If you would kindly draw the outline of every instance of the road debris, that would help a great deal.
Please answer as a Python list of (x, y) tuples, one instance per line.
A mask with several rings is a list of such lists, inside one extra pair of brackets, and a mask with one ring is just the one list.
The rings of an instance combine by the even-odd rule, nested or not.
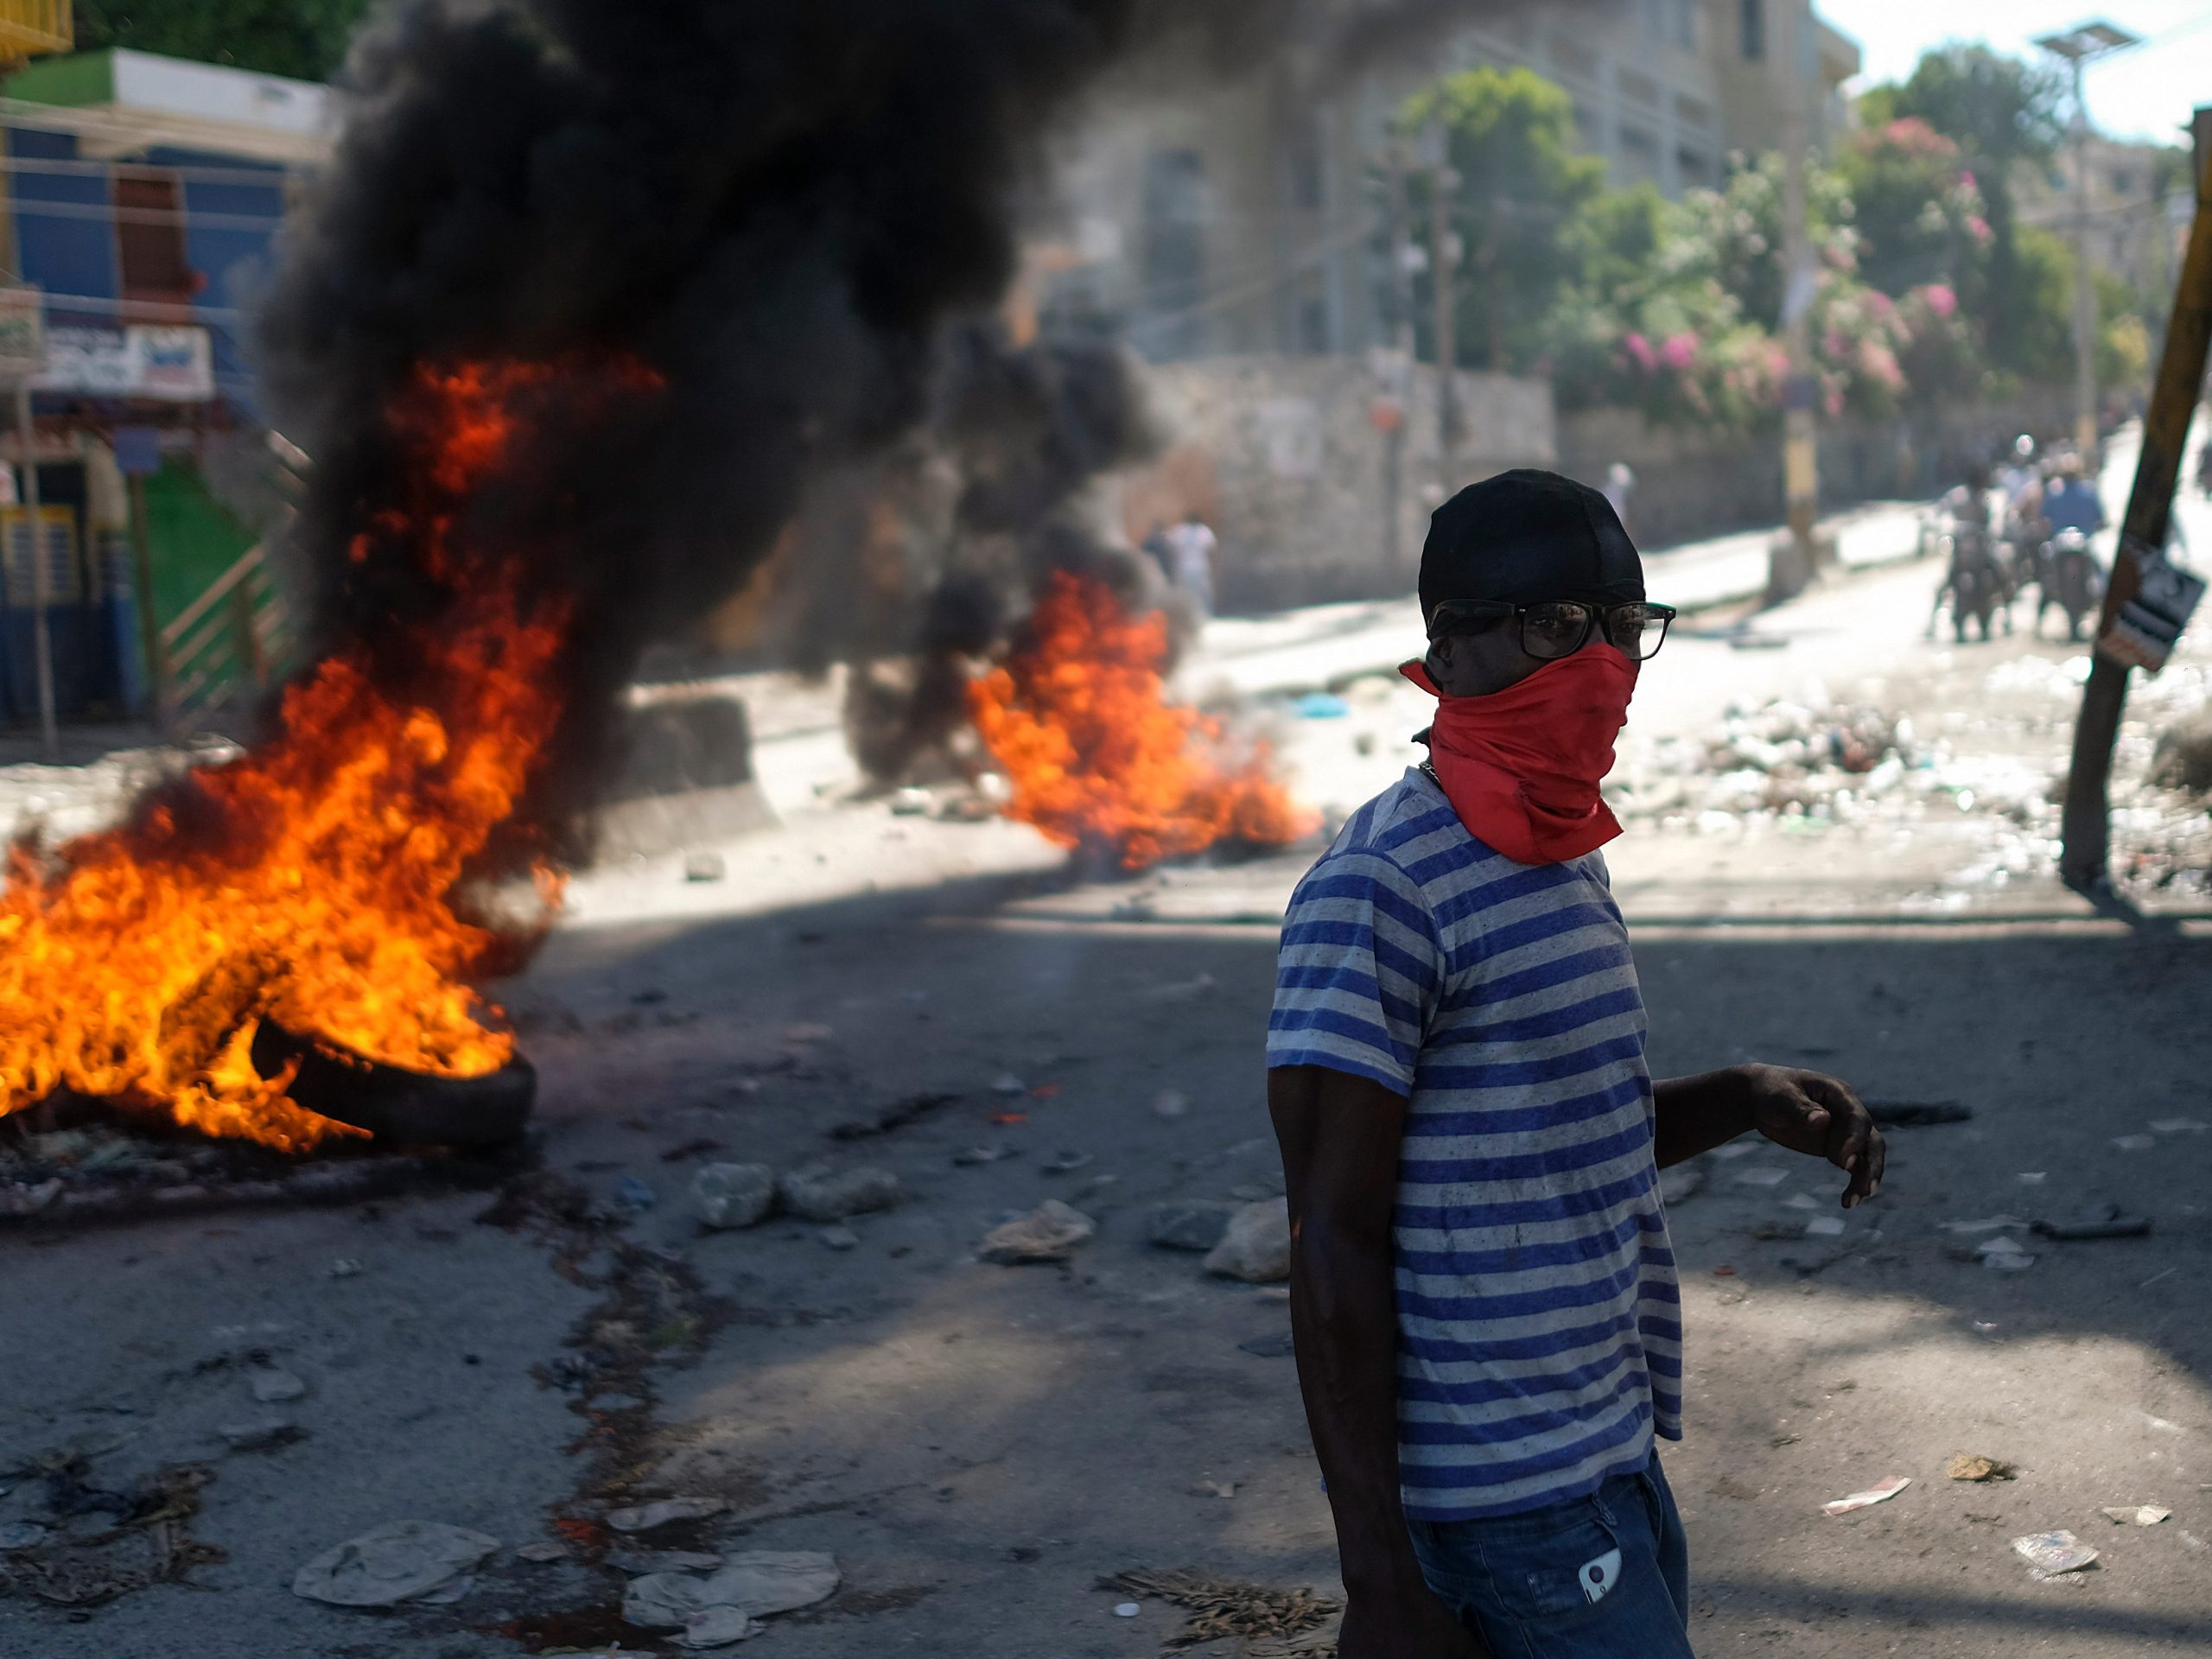
[(695, 1211), (703, 1225), (713, 1230), (734, 1230), (753, 1226), (772, 1212), (777, 1198), (778, 1185), (774, 1170), (769, 1165), (751, 1163), (714, 1163), (702, 1167), (693, 1176), (692, 1191)]
[[(683, 1630), (702, 1646), (701, 1633), (734, 1626), (726, 1613), (712, 1622), (700, 1617), (715, 1610), (732, 1610), (751, 1621), (812, 1605), (836, 1592), (842, 1576), (831, 1555), (813, 1552), (751, 1551), (732, 1556), (725, 1565), (703, 1576), (676, 1572), (652, 1573), (632, 1580), (626, 1591), (621, 1614), (626, 1623), (645, 1629)], [(723, 1634), (715, 1638), (717, 1643), (742, 1638)]]
[(1207, 1255), (1204, 1265), (1208, 1273), (1259, 1284), (1281, 1282), (1291, 1275), (1291, 1241), (1287, 1198), (1276, 1198), (1244, 1205), (1230, 1219), (1220, 1242)]
[(2075, 1220), (2060, 1223), (2040, 1219), (2031, 1224), (2031, 1231), (2052, 1241), (2071, 1242), (2136, 1237), (2148, 1235), (2152, 1230), (2152, 1221), (2146, 1217), (2127, 1215), (2118, 1205), (2108, 1204), (2097, 1206)]
[(977, 1251), (980, 1260), (1006, 1265), (1058, 1262), (1068, 1259), (1096, 1231), (1094, 1220), (1058, 1199), (1047, 1199), (1033, 1211), (994, 1229), (982, 1242)]
[(727, 875), (726, 861), (721, 854), (710, 851), (691, 853), (686, 856), (683, 865), (683, 878), (689, 883), (704, 883), (720, 881)]
[(866, 1167), (838, 1172), (825, 1164), (816, 1164), (783, 1175), (777, 1188), (785, 1210), (814, 1223), (836, 1223), (853, 1216), (894, 1207), (904, 1195), (897, 1175), (887, 1169)]
[(359, 1607), (391, 1606), (417, 1599), (466, 1574), (499, 1548), (499, 1540), (482, 1533), (434, 1522), (403, 1519), (369, 1530), (321, 1553), (297, 1570), (291, 1586), (297, 1596), (339, 1605)]
[(1758, 1167), (1738, 1172), (1736, 1179), (1739, 1184), (1764, 1187), (1773, 1187), (1788, 1179), (1789, 1172), (1786, 1169), (1773, 1167)]
[(856, 1248), (861, 1242), (859, 1234), (848, 1226), (838, 1224), (820, 1229), (817, 1236), (824, 1246), (836, 1251), (846, 1251)]
[(723, 1512), (728, 1507), (726, 1500), (717, 1497), (693, 1496), (665, 1498), (611, 1511), (605, 1518), (606, 1525), (613, 1531), (627, 1535), (645, 1532), (675, 1522), (704, 1519)]
[(306, 1382), (294, 1373), (276, 1368), (256, 1368), (248, 1371), (248, 1382), (253, 1399), (259, 1403), (283, 1403), (303, 1398), (308, 1390)]
[(1659, 1192), (1662, 1204), (1670, 1206), (1678, 1205), (1695, 1196), (1704, 1189), (1707, 1179), (1706, 1171), (1700, 1162), (1691, 1161), (1672, 1166), (1661, 1171), (1658, 1177)]
[(1229, 1201), (1198, 1200), (1155, 1205), (1147, 1222), (1147, 1237), (1154, 1245), (1175, 1250), (1209, 1252), (1219, 1244), (1240, 1206)]
[(48, 1535), (48, 1528), (37, 1522), (26, 1521), (0, 1524), (0, 1552), (17, 1551), (31, 1548), (41, 1541)]
[(997, 1161), (1017, 1155), (1016, 1150), (1002, 1144), (968, 1147), (953, 1154), (951, 1160), (956, 1166), (976, 1166)]
[(1028, 1092), (1028, 1085), (1019, 1077), (1009, 1072), (1001, 1074), (990, 1085), (993, 1093), (1007, 1097), (1021, 1096)]
[(1822, 1506), (1824, 1513), (1834, 1517), (1888, 1501), (1912, 1484), (1910, 1478), (1899, 1476), (1888, 1478), (1872, 1487), (1827, 1503)]
[(1134, 1568), (1100, 1580), (1099, 1589), (1170, 1602), (1190, 1614), (1183, 1630), (1163, 1644), (1173, 1650), (1217, 1640), (1294, 1637), (1320, 1626), (1339, 1610), (1340, 1603), (1303, 1586), (1285, 1590), (1250, 1582), (1216, 1578), (1192, 1569), (1160, 1570)]
[(2212, 1126), (2204, 1120), (2190, 1117), (2170, 1117), (2149, 1122), (2146, 1128), (2158, 1134), (2203, 1133), (2212, 1129)]
[(1973, 1109), (1956, 1100), (1923, 1102), (1869, 1099), (1864, 1103), (1872, 1121), (1884, 1127), (1910, 1127), (1958, 1122), (1972, 1120)]
[(832, 1140), (850, 1141), (874, 1137), (911, 1124), (964, 1098), (958, 1092), (922, 1091), (906, 1096), (880, 1106), (868, 1114), (836, 1123), (828, 1132)]
[(2152, 1149), (2157, 1143), (2155, 1136), (2145, 1134), (2131, 1134), (2113, 1138), (2112, 1144), (2118, 1149), (2129, 1152)]
[(1092, 1154), (1073, 1150), (1062, 1150), (1049, 1156), (1039, 1166), (1043, 1173), (1056, 1175), (1073, 1173), (1086, 1167), (1093, 1162)]
[(567, 1544), (559, 1541), (543, 1541), (521, 1546), (515, 1553), (519, 1559), (534, 1563), (548, 1563), (569, 1559), (570, 1552)]
[(1142, 1611), (1140, 1604), (1134, 1602), (1123, 1602), (1116, 1605), (1112, 1610), (1113, 1615), (1117, 1618), (1132, 1618), (1138, 1617)]
[(2012, 1541), (2012, 1548), (2031, 1565), (2032, 1577), (2039, 1581), (2046, 1581), (2089, 1567), (2099, 1559), (2100, 1551), (2084, 1544), (2069, 1530), (2061, 1529), (2018, 1537)]
[(228, 1423), (219, 1426), (217, 1432), (231, 1451), (237, 1452), (262, 1452), (274, 1450), (305, 1439), (305, 1432), (296, 1423), (285, 1417)]
[(2102, 1508), (2101, 1512), (2115, 1525), (2155, 1526), (2171, 1517), (2171, 1510), (2148, 1503), (2133, 1506), (2109, 1506)]
[(1179, 1120), (1187, 1116), (1190, 1109), (1187, 1098), (1177, 1090), (1162, 1090), (1153, 1102), (1152, 1109), (1154, 1116), (1165, 1121)]
[(1999, 1460), (1961, 1452), (1954, 1454), (1946, 1465), (1946, 1476), (1955, 1481), (1983, 1483), (1993, 1481), (2008, 1481), (2016, 1478), (2017, 1471), (2014, 1465)]
[(1985, 1241), (1976, 1250), (1982, 1264), (1987, 1269), (2003, 1272), (2022, 1272), (2032, 1268), (2036, 1258), (2024, 1251), (2017, 1241), (2008, 1236), (2000, 1236)]

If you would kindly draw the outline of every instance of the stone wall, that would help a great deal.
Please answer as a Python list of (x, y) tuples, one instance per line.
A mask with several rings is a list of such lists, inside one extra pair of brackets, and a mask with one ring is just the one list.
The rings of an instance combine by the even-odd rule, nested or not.
[[(1382, 383), (1364, 358), (1268, 355), (1211, 359), (1155, 366), (1148, 374), (1160, 423), (1172, 446), (1155, 465), (1118, 480), (1120, 524), (1133, 543), (1195, 507), (1220, 537), (1217, 587), (1222, 609), (1243, 612), (1410, 592), (1428, 515), (1445, 493), (1438, 472), (1437, 375), (1432, 367), (1414, 371), (1397, 437), (1399, 543), (1394, 565), (1387, 534), (1393, 439), (1375, 419)], [(1555, 466), (1557, 451), (1548, 382), (1462, 372), (1455, 380), (1462, 423), (1455, 481), (1469, 480), (1511, 466)]]
[[(1630, 511), (1632, 533), (1641, 547), (1657, 548), (1732, 531), (1780, 524), (1785, 512), (1779, 433), (1722, 438), (1694, 429), (1653, 427), (1631, 410), (1598, 408), (1560, 416), (1558, 423), (1559, 470), (1600, 486), (1611, 462), (1626, 461), (1637, 475)], [(2063, 397), (2044, 395), (1997, 408), (1961, 409), (1881, 420), (1822, 422), (1818, 435), (1821, 505), (1824, 511), (1883, 499), (1932, 499), (1959, 481), (1971, 461), (1993, 462), (2022, 430), (2043, 435), (2062, 433), (2071, 424)]]

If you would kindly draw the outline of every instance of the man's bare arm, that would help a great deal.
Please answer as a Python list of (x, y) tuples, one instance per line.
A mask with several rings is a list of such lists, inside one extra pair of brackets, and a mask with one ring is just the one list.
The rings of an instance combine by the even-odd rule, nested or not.
[(1320, 1067), (1293, 1065), (1268, 1071), (1268, 1103), (1284, 1160), (1293, 1240), (1291, 1310), (1300, 1387), (1337, 1528), (1348, 1603), (1338, 1648), (1339, 1659), (1489, 1659), (1488, 1652), (1428, 1589), (1413, 1554), (1400, 1496), (1397, 1435), (1396, 1330), (1389, 1231), (1408, 1102), (1378, 1083)]
[(1789, 1149), (1825, 1159), (1849, 1175), (1841, 1201), (1844, 1208), (1854, 1207), (1878, 1192), (1885, 1160), (1885, 1141), (1863, 1103), (1847, 1084), (1820, 1073), (1753, 1064), (1655, 1084), (1655, 1157), (1663, 1169), (1753, 1129)]

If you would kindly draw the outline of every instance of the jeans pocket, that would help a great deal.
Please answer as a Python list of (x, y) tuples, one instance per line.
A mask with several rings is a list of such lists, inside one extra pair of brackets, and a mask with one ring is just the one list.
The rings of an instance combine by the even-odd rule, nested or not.
[(1585, 1499), (1546, 1516), (1546, 1525), (1499, 1529), (1479, 1540), (1479, 1556), (1499, 1613), (1523, 1621), (1549, 1620), (1587, 1607), (1611, 1592), (1620, 1581), (1623, 1560), (1620, 1535), (1595, 1503)]

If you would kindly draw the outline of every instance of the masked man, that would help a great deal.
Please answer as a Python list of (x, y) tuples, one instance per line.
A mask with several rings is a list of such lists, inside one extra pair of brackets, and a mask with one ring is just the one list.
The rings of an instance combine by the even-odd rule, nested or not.
[(1419, 578), (1430, 648), (1405, 675), (1440, 700), (1427, 760), (1357, 811), (1296, 890), (1285, 920), (1268, 1046), (1270, 1110), (1284, 1155), (1294, 1243), (1291, 1303), (1300, 1379), (1337, 1527), (1347, 1598), (1339, 1659), (1670, 1659), (1689, 1654), (1687, 1542), (1654, 1444), (1680, 1436), (1681, 1324), (1657, 1171), (1751, 1130), (1847, 1171), (1846, 1208), (1874, 1195), (1884, 1167), (1882, 1138), (1848, 1087), (1817, 1074), (1753, 1065), (1654, 1084), (1644, 1065), (1645, 1017), (1624, 925), (1599, 849), (1621, 829), (1599, 796), (1641, 668), (1662, 644), (1673, 611), (1646, 601), (1639, 556), (1604, 495), (1553, 474), (1516, 470), (1466, 488), (1434, 513)]

